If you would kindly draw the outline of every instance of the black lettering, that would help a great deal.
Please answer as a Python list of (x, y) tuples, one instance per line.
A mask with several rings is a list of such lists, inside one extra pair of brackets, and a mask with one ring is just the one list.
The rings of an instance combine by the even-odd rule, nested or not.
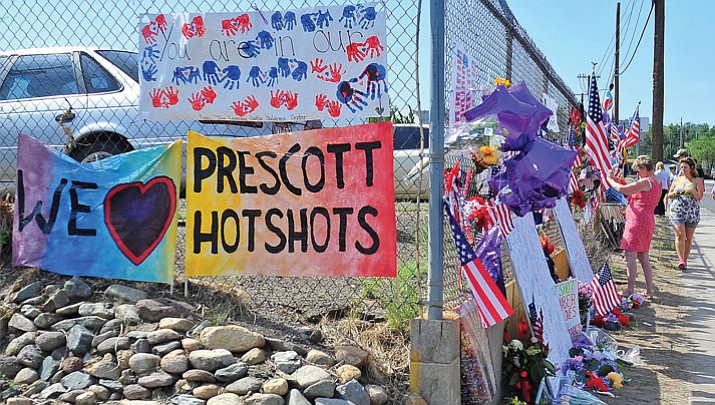
[(355, 241), (355, 247), (359, 252), (367, 255), (370, 254), (374, 254), (379, 249), (380, 245), (379, 235), (377, 233), (366, 220), (366, 215), (372, 215), (373, 217), (377, 217), (378, 211), (375, 207), (369, 206), (363, 206), (358, 213), (358, 222), (361, 228), (369, 235), (372, 240), (372, 245), (364, 248), (359, 241)]
[(278, 175), (275, 170), (264, 161), (262, 157), (266, 156), (274, 159), (278, 156), (275, 152), (271, 151), (262, 151), (264, 152), (259, 152), (255, 155), (261, 167), (272, 176), (275, 180), (274, 186), (269, 186), (264, 183), (260, 184), (260, 188), (262, 192), (269, 195), (273, 195), (277, 194), (280, 189), (280, 180)]
[[(313, 40), (314, 49), (318, 52), (320, 53), (324, 53), (328, 51), (329, 47), (328, 40), (328, 38), (326, 34), (323, 30), (317, 30), (314, 35)], [(320, 48), (319, 45), (316, 41), (317, 38), (318, 40), (318, 36), (321, 36), (321, 44)]]
[(226, 49), (226, 43), (216, 40), (212, 40), (209, 46), (209, 50), (211, 57), (215, 60), (223, 60), (227, 62), (229, 61), (228, 53)]
[[(226, 209), (222, 214), (221, 219), (221, 240), (224, 251), (228, 253), (232, 253), (236, 251), (238, 247), (240, 240), (240, 224), (238, 215), (235, 210), (230, 209)], [(236, 235), (235, 240), (233, 244), (227, 244), (227, 238), (226, 234), (227, 222), (229, 220), (233, 220), (235, 227)]]
[(355, 146), (357, 150), (365, 150), (366, 170), (366, 185), (370, 188), (373, 184), (374, 173), (373, 156), (372, 150), (381, 148), (381, 141), (374, 141), (372, 142), (368, 142), (356, 143)]
[(254, 168), (246, 165), (246, 160), (245, 155), (250, 155), (250, 151), (236, 151), (238, 156), (239, 168), (239, 179), (240, 189), (241, 194), (257, 194), (258, 190), (256, 186), (251, 186), (247, 185), (246, 178), (247, 175), (254, 174)]
[(233, 172), (236, 168), (237, 163), (236, 160), (236, 153), (233, 149), (222, 146), (217, 148), (216, 153), (217, 151), (217, 192), (222, 193), (224, 189), (224, 178), (228, 180), (229, 186), (232, 193), (238, 193), (238, 188), (235, 179), (233, 176)]
[[(304, 184), (307, 190), (314, 193), (321, 191), (324, 187), (325, 183), (325, 157), (322, 151), (318, 147), (312, 146), (306, 150), (302, 160), (302, 169), (304, 180)], [(316, 156), (319, 161), (320, 176), (318, 182), (311, 185), (307, 170), (308, 164), (308, 159), (312, 156)]]
[[(198, 147), (193, 150), (194, 158), (194, 183), (193, 188), (195, 193), (200, 193), (202, 190), (202, 181), (210, 177), (216, 171), (216, 156), (210, 148)], [(202, 158), (206, 158), (207, 164), (206, 168), (203, 168), (202, 162)]]
[(341, 144), (331, 144), (327, 145), (327, 152), (335, 154), (336, 168), (335, 166), (337, 188), (340, 189), (344, 188), (345, 185), (344, 180), (344, 173), (343, 154), (351, 150), (351, 145), (347, 143)]
[(243, 41), (238, 44), (237, 49), (239, 55), (243, 58), (251, 58), (252, 53), (247, 53), (243, 51), (250, 49), (251, 45), (247, 42)]
[(96, 236), (96, 229), (83, 229), (77, 228), (77, 213), (81, 212), (85, 213), (89, 213), (91, 209), (90, 205), (80, 204), (78, 196), (77, 189), (98, 189), (98, 184), (89, 182), (73, 181), (69, 191), (70, 195), (71, 209), (68, 225), (68, 235), (91, 236)]
[(248, 218), (247, 233), (248, 240), (247, 249), (249, 252), (253, 252), (255, 249), (255, 219), (262, 214), (262, 210), (253, 210), (245, 209), (242, 211), (242, 215), (244, 218)]
[(286, 55), (286, 51), (284, 45), (284, 40), (289, 40), (290, 42), (289, 47), (290, 45), (290, 55), (288, 56), (295, 56), (295, 51), (293, 42), (292, 37), (284, 37), (280, 36), (278, 39), (278, 42), (280, 46), (281, 50), (281, 56), (285, 56)]
[(277, 254), (284, 250), (286, 245), (286, 237), (281, 228), (275, 225), (272, 220), (275, 215), (279, 218), (283, 218), (283, 214), (280, 210), (276, 208), (272, 208), (267, 211), (265, 216), (266, 220), (266, 224), (267, 228), (277, 236), (279, 240), (279, 242), (276, 246), (270, 245), (267, 241), (264, 245), (267, 252)]
[(300, 230), (296, 230), (296, 225), (293, 209), (287, 209), (288, 229), (288, 249), (289, 253), (293, 253), (295, 250), (294, 246), (296, 241), (300, 241), (300, 248), (303, 253), (307, 252), (308, 246), (307, 239), (308, 241), (308, 232), (307, 209), (304, 208), (299, 211), (300, 219)]
[(42, 205), (42, 201), (38, 201), (30, 214), (26, 217), (24, 216), (25, 206), (24, 181), (23, 170), (17, 170), (18, 185), (17, 186), (17, 195), (18, 217), (19, 221), (18, 228), (21, 233), (25, 226), (31, 222), (37, 214), (41, 211)]
[[(324, 207), (315, 207), (311, 212), (310, 218), (311, 238), (312, 249), (319, 253), (325, 252), (328, 246), (330, 237), (331, 227), (330, 218), (328, 210)], [(325, 222), (325, 239), (323, 244), (319, 244), (316, 240), (315, 229), (315, 220), (317, 215), (323, 215)]]
[(62, 192), (64, 188), (67, 184), (69, 180), (62, 178), (53, 195), (52, 202), (50, 209), (50, 212), (48, 216), (48, 220), (46, 220), (39, 210), (35, 216), (35, 220), (41, 230), (43, 234), (49, 234), (51, 231), (57, 218), (57, 214), (59, 210), (59, 206)]
[(296, 143), (289, 150), (280, 160), (279, 165), (279, 170), (282, 181), (285, 185), (288, 190), (292, 193), (299, 196), (302, 194), (302, 190), (294, 186), (290, 181), (287, 175), (287, 163), (289, 159), (301, 149), (300, 145)]
[(193, 240), (194, 240), (193, 253), (198, 255), (201, 251), (201, 243), (206, 242), (211, 242), (211, 254), (218, 254), (218, 211), (211, 211), (211, 226), (208, 233), (201, 233), (202, 221), (202, 212), (197, 210), (194, 215), (194, 219)]
[(350, 44), (352, 44), (356, 41), (353, 40), (353, 35), (357, 35), (359, 38), (357, 42), (360, 43), (365, 42), (363, 41), (364, 35), (359, 31), (353, 31), (347, 30), (348, 40)]
[(346, 250), (347, 216), (353, 213), (354, 209), (350, 207), (346, 207), (342, 208), (333, 208), (333, 214), (334, 214), (339, 216), (339, 235), (338, 239), (340, 252), (345, 252)]

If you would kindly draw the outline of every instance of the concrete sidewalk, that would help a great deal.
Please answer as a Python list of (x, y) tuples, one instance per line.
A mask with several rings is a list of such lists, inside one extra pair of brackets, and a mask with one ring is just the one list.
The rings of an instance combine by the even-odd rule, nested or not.
[(715, 203), (709, 195), (714, 183), (709, 180), (706, 184), (706, 194), (701, 203), (701, 221), (695, 233), (695, 239), (688, 264), (689, 268), (680, 275), (679, 279), (685, 290), (686, 296), (691, 298), (692, 305), (683, 308), (681, 314), (682, 326), (688, 341), (696, 343), (688, 357), (690, 361), (683, 364), (683, 371), (687, 372), (690, 385), (690, 404), (698, 405), (715, 404), (715, 248)]

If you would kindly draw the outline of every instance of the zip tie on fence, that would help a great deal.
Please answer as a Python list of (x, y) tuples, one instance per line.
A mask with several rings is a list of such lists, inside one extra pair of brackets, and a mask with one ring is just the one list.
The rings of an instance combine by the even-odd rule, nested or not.
[(266, 25), (268, 22), (264, 15), (262, 13), (257, 6), (256, 3), (253, 3), (252, 6), (253, 9), (258, 12), (261, 17)]

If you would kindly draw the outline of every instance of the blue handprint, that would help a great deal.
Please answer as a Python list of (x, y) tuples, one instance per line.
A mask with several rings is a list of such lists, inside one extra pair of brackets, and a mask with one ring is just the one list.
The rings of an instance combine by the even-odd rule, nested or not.
[(313, 17), (316, 15), (313, 13), (308, 13), (301, 15), (300, 19), (302, 25), (305, 32), (314, 32), (316, 29), (315, 23), (313, 21)]
[(207, 81), (210, 85), (216, 85), (220, 80), (220, 69), (218, 65), (213, 61), (209, 60), (204, 62), (202, 67), (203, 73), (203, 80)]
[(141, 69), (142, 73), (143, 80), (148, 82), (151, 81), (157, 81), (156, 73), (157, 74), (158, 73), (158, 69), (156, 65), (152, 64), (147, 64), (149, 65), (142, 65)]
[(255, 41), (251, 40), (249, 41), (245, 41), (245, 46), (240, 48), (239, 48), (242, 53), (246, 55), (244, 56), (248, 58), (253, 58), (257, 57), (260, 53), (260, 47), (256, 45)]
[(274, 29), (279, 31), (283, 29), (283, 18), (280, 12), (278, 11), (277, 11), (271, 15), (271, 24)]
[(248, 77), (246, 81), (247, 82), (251, 81), (252, 85), (255, 87), (259, 87), (263, 82), (261, 76), (263, 72), (261, 70), (259, 66), (253, 65), (250, 70)]
[(268, 78), (266, 81), (267, 86), (272, 88), (275, 84), (277, 80), (278, 76), (278, 69), (275, 67), (271, 67), (271, 68), (268, 74)]
[(289, 11), (285, 13), (284, 18), (285, 28), (290, 31), (291, 30), (295, 27), (296, 23), (296, 17), (295, 13)]
[(367, 106), (368, 103), (362, 98), (366, 96), (366, 94), (352, 87), (348, 81), (342, 81), (338, 86), (336, 93), (336, 96), (340, 102), (344, 103), (350, 110), (351, 112), (355, 113), (356, 111), (353, 106), (360, 110), (363, 110), (363, 106)]
[(143, 64), (146, 60), (154, 64), (158, 61), (159, 56), (160, 52), (158, 49), (158, 46), (159, 45), (155, 44), (144, 48), (144, 50), (142, 56), (142, 62)]
[(266, 49), (271, 49), (274, 43), (274, 39), (270, 33), (264, 30), (263, 30), (258, 33), (258, 36), (256, 40), (260, 45), (261, 48)]
[(325, 28), (329, 27), (331, 21), (333, 21), (333, 18), (328, 10), (326, 10), (323, 14), (323, 12), (319, 10), (318, 13), (317, 22), (316, 20), (316, 25), (321, 28)]
[(302, 79), (307, 78), (307, 71), (308, 67), (307, 63), (304, 62), (296, 59), (292, 59), (290, 60), (298, 65), (295, 68), (292, 73), (292, 78), (297, 81), (301, 81)]
[(346, 20), (342, 23), (345, 28), (351, 29), (356, 23), (356, 19), (355, 14), (356, 9), (355, 6), (347, 6), (343, 8), (343, 13), (339, 20), (340, 21)]
[(364, 29), (368, 29), (369, 28), (374, 27), (376, 16), (376, 11), (374, 7), (367, 7), (362, 10), (361, 17), (359, 21), (360, 26)]
[(387, 77), (387, 73), (385, 68), (383, 65), (371, 62), (357, 78), (353, 78), (348, 81), (352, 82), (356, 82), (367, 76), (366, 91), (370, 98), (374, 100), (377, 93), (378, 100), (381, 97), (382, 89), (383, 87), (386, 94), (388, 90), (386, 81)]
[(186, 66), (184, 67), (176, 67), (173, 73), (171, 81), (177, 85), (184, 84), (192, 83), (197, 83), (200, 73), (199, 69), (192, 66)]
[(289, 59), (282, 57), (278, 59), (278, 69), (280, 72), (281, 76), (286, 77), (290, 76), (291, 70), (289, 63)]
[(239, 67), (235, 65), (230, 65), (222, 69), (223, 76), (220, 81), (221, 82), (225, 81), (224, 88), (231, 90), (235, 87), (238, 89), (240, 85), (239, 81), (241, 73)]

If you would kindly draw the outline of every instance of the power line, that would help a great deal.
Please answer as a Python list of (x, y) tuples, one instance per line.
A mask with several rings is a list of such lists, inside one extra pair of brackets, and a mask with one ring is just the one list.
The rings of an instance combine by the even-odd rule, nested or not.
[(631, 58), (626, 65), (626, 66), (618, 73), (622, 75), (628, 68), (634, 59), (635, 55), (636, 55), (642, 40), (650, 19), (653, 13), (655, 3), (653, 2), (647, 19), (645, 23), (641, 34), (639, 40), (633, 53), (631, 56)]

